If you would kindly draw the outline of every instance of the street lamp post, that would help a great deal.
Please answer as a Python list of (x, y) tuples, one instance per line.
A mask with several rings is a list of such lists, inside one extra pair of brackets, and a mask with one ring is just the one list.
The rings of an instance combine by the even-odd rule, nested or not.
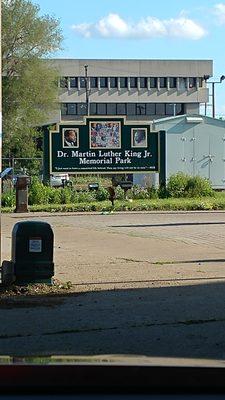
[(88, 79), (88, 65), (84, 65), (85, 71), (85, 80), (86, 96), (86, 102), (87, 114), (89, 117), (90, 113), (90, 109), (89, 96)]
[[(224, 79), (225, 81), (225, 75), (223, 75), (221, 76), (219, 81), (207, 82), (212, 85), (212, 116), (214, 119), (216, 114), (215, 111), (215, 84), (218, 84), (223, 82)], [(207, 77), (205, 74), (204, 79), (206, 81), (208, 80), (206, 79), (210, 79), (209, 78), (208, 74)], [(206, 103), (205, 105), (205, 115), (206, 113)]]

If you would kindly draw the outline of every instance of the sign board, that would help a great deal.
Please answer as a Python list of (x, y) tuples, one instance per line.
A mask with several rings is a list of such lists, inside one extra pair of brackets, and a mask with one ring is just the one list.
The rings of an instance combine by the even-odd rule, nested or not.
[(85, 117), (83, 122), (75, 121), (59, 123), (57, 131), (49, 131), (49, 169), (50, 174), (65, 173), (74, 174), (81, 173), (88, 174), (92, 173), (96, 174), (101, 173), (105, 174), (110, 173), (138, 173), (159, 172), (159, 136), (157, 132), (151, 132), (150, 127), (150, 123), (139, 121), (135, 123), (122, 118)]
[(39, 237), (33, 237), (29, 238), (29, 252), (32, 253), (41, 253), (42, 251), (42, 239)]

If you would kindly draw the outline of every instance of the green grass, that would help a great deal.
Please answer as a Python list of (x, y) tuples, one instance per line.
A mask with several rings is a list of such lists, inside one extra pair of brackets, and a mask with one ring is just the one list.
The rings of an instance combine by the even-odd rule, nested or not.
[[(183, 210), (185, 211), (208, 210), (225, 210), (225, 193), (216, 193), (214, 197), (194, 198), (178, 198), (156, 199), (151, 199), (127, 201), (117, 200), (115, 202), (114, 211), (179, 211)], [(111, 201), (86, 202), (71, 204), (59, 204), (37, 205), (29, 206), (29, 210), (32, 212), (91, 212), (95, 211), (98, 212), (112, 211)], [(10, 213), (14, 211), (15, 207), (6, 207), (1, 209), (5, 213)]]

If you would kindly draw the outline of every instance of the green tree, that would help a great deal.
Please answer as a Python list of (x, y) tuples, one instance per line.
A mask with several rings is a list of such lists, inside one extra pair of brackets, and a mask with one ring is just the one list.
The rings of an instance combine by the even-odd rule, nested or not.
[(6, 157), (10, 156), (19, 157), (32, 157), (36, 155), (36, 148), (34, 140), (39, 134), (37, 127), (44, 124), (50, 113), (58, 109), (57, 92), (58, 71), (54, 69), (52, 62), (48, 58), (51, 54), (60, 49), (62, 40), (61, 32), (58, 20), (47, 15), (43, 16), (39, 15), (40, 9), (38, 5), (34, 5), (30, 1), (24, 0), (2, 0), (2, 47), (3, 69), (3, 155)]

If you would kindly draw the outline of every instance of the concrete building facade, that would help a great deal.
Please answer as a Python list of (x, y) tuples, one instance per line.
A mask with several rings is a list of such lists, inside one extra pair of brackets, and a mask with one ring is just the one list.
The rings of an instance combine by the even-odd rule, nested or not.
[(134, 120), (151, 120), (170, 116), (188, 114), (198, 114), (200, 104), (208, 102), (208, 90), (206, 86), (206, 79), (212, 76), (212, 60), (98, 60), (54, 59), (51, 63), (58, 71), (60, 77), (59, 86), (60, 115), (51, 117), (52, 123), (61, 120), (77, 120), (82, 119), (84, 115), (126, 115), (127, 119)]

